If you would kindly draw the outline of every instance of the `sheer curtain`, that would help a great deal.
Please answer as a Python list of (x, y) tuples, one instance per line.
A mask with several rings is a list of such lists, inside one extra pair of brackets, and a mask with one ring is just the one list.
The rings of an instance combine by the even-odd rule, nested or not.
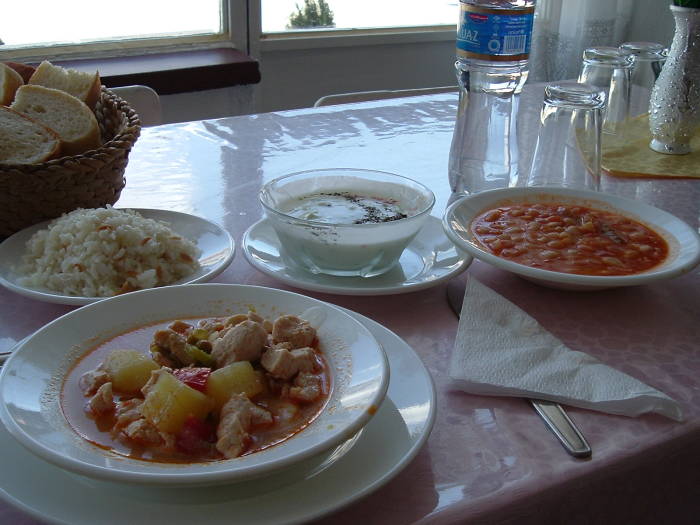
[(538, 0), (536, 7), (532, 47), (530, 59), (530, 81), (546, 81), (577, 78), (580, 69), (583, 50), (588, 47), (597, 46), (616, 46), (625, 41), (634, 6), (634, 0)]

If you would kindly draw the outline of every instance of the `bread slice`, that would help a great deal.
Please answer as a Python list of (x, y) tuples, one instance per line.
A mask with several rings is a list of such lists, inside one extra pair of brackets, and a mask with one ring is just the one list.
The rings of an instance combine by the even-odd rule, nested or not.
[(12, 68), (4, 63), (0, 63), (0, 106), (9, 106), (13, 99), (16, 91), (24, 82), (20, 74)]
[(37, 67), (27, 83), (62, 90), (74, 96), (84, 102), (90, 109), (94, 109), (96, 103), (100, 96), (101, 82), (98, 72), (93, 73), (81, 72), (76, 70), (63, 68), (52, 64), (48, 61), (43, 61)]
[(40, 163), (59, 156), (60, 148), (60, 139), (56, 133), (30, 118), (20, 114), (7, 107), (0, 107), (0, 164), (29, 164)]
[(27, 83), (34, 72), (36, 68), (33, 66), (18, 62), (7, 61), (3, 63), (5, 64), (13, 69), (18, 73), (19, 73), (23, 80), (23, 83)]
[(28, 84), (20, 87), (16, 92), (15, 99), (10, 107), (15, 110), (38, 121), (58, 133), (61, 140), (62, 153), (66, 155), (74, 155), (100, 146), (100, 133), (98, 123), (94, 114), (87, 105), (75, 97), (61, 90)]

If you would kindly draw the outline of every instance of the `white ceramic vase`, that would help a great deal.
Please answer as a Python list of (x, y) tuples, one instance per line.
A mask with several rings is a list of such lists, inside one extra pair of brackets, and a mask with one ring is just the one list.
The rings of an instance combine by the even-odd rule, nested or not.
[(700, 9), (681, 7), (672, 5), (670, 8), (675, 19), (675, 32), (668, 58), (655, 84), (651, 95), (649, 120), (652, 139), (650, 146), (653, 150), (668, 154), (685, 154), (690, 152), (690, 140), (694, 132), (700, 125)]

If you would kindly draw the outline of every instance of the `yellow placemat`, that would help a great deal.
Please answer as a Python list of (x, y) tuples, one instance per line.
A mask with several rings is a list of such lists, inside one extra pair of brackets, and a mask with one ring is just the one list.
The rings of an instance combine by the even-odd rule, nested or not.
[(683, 155), (669, 155), (656, 152), (649, 147), (651, 136), (649, 129), (648, 115), (643, 115), (630, 120), (626, 123), (620, 135), (611, 139), (607, 136), (603, 136), (602, 161), (602, 168), (607, 174), (618, 177), (693, 178), (700, 178), (700, 128), (691, 139), (691, 153)]

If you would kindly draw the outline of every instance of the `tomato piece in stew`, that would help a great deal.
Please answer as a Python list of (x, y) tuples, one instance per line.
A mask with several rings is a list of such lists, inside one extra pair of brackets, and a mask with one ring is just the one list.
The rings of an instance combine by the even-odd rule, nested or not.
[(211, 368), (200, 367), (198, 368), (184, 368), (173, 370), (173, 375), (190, 387), (201, 392), (206, 392), (207, 381), (211, 373)]
[(494, 208), (482, 213), (471, 222), (471, 230), (480, 243), (493, 254), (527, 266), (553, 271), (575, 274), (603, 276), (616, 276), (637, 274), (653, 268), (665, 260), (669, 251), (667, 243), (660, 235), (641, 223), (616, 213), (579, 206), (562, 204), (526, 203)]

